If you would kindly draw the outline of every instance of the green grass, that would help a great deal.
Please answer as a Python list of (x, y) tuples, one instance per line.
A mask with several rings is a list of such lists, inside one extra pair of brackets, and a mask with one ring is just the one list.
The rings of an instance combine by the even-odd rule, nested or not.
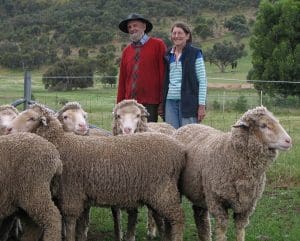
[[(256, 209), (250, 218), (250, 222), (246, 230), (246, 241), (262, 241), (266, 240), (277, 241), (299, 241), (300, 233), (300, 188), (294, 188), (284, 189), (267, 187), (262, 197), (258, 202)], [(113, 230), (113, 224), (110, 209), (106, 208), (93, 208), (91, 215), (90, 237), (89, 241), (97, 240), (101, 237), (103, 241), (114, 241)], [(183, 206), (185, 214), (185, 220), (184, 241), (198, 241), (191, 206), (188, 200), (183, 198)], [(137, 230), (136, 240), (147, 240), (146, 235), (146, 208), (142, 207), (139, 212)], [(233, 223), (231, 217), (228, 233), (228, 240), (235, 240)], [(123, 212), (122, 226), (125, 231), (127, 216), (126, 212)], [(93, 237), (97, 235), (98, 239), (93, 239)], [(214, 224), (214, 219), (212, 217), (212, 223)], [(214, 230), (214, 225), (211, 228)]]
[[(32, 94), (37, 101), (57, 110), (62, 106), (61, 102), (70, 101), (78, 101), (88, 113), (90, 123), (108, 130), (111, 130), (112, 111), (115, 104), (116, 96), (116, 88), (104, 88), (100, 83), (96, 83), (94, 87), (75, 91), (55, 92), (49, 92), (44, 89), (39, 71), (32, 73)], [(276, 108), (272, 106), (267, 106), (279, 119), (293, 139), (293, 146), (292, 150), (284, 153), (280, 153), (279, 157), (269, 170), (268, 174), (270, 182), (277, 186), (296, 185), (300, 185), (300, 163), (298, 160), (300, 156), (300, 140), (299, 136), (300, 130), (300, 108)], [(234, 90), (216, 89), (208, 89), (208, 108), (207, 115), (203, 123), (224, 131), (229, 131), (231, 126), (240, 118), (243, 112), (237, 112), (232, 110), (232, 106), (237, 100), (239, 96), (244, 95), (247, 101), (248, 108), (252, 108), (260, 104), (260, 99), (255, 90), (249, 89)], [(6, 104), (11, 103), (15, 100), (23, 97), (23, 78), (24, 74), (19, 72), (4, 72), (4, 74), (0, 74), (0, 104)], [(218, 102), (219, 108), (214, 108), (214, 102)], [(21, 111), (22, 106), (18, 107)]]
[[(290, 106), (286, 108), (280, 108), (271, 106), (267, 106), (278, 118), (293, 139), (293, 146), (291, 150), (287, 152), (282, 152), (267, 172), (267, 188), (262, 198), (258, 203), (256, 211), (251, 218), (249, 227), (247, 228), (246, 239), (248, 241), (272, 240), (273, 241), (298, 241), (300, 236), (300, 164), (299, 160), (300, 154), (300, 108)], [(32, 94), (37, 101), (47, 105), (56, 110), (60, 108), (63, 101), (78, 101), (88, 113), (90, 123), (101, 127), (108, 130), (111, 130), (112, 110), (115, 104), (116, 94), (116, 88), (105, 88), (97, 82), (94, 88), (64, 92), (49, 92), (44, 89), (41, 80), (41, 72), (34, 72), (32, 75)], [(203, 123), (214, 127), (224, 131), (229, 131), (232, 124), (234, 124), (243, 113), (234, 111), (230, 108), (240, 95), (246, 96), (248, 108), (256, 107), (260, 102), (260, 98), (254, 90), (239, 90), (209, 89), (208, 94), (208, 108), (207, 115)], [(11, 103), (15, 100), (23, 97), (23, 73), (21, 72), (4, 70), (3, 73), (0, 68), (0, 104), (6, 104)], [(93, 208), (90, 231), (91, 230), (89, 241), (99, 240), (108, 241), (114, 240), (112, 230), (112, 220), (110, 210), (102, 208)], [(190, 204), (184, 199), (183, 205), (186, 216), (186, 226), (184, 236), (184, 241), (197, 241), (196, 231), (192, 215)], [(145, 208), (141, 208), (140, 212), (137, 233), (137, 240), (146, 240), (146, 219)], [(229, 79), (228, 82), (234, 83), (235, 73), (229, 72), (222, 74), (216, 70), (216, 76)], [(234, 240), (232, 222), (229, 229), (229, 240)], [(217, 101), (220, 105), (218, 109), (213, 108), (213, 101)], [(126, 213), (123, 214), (123, 227), (125, 227), (126, 221)], [(245, 75), (244, 70), (237, 70), (240, 76)], [(208, 68), (209, 76), (213, 76), (210, 69)], [(98, 238), (93, 238), (94, 234), (99, 235)], [(22, 105), (18, 108), (22, 111)], [(215, 79), (216, 83), (220, 83)]]

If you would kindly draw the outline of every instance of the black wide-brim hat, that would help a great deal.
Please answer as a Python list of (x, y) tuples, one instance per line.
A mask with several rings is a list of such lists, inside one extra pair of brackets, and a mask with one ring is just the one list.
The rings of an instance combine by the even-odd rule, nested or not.
[(146, 24), (146, 28), (145, 33), (147, 33), (151, 31), (153, 27), (152, 23), (149, 20), (145, 19), (142, 15), (134, 13), (130, 13), (127, 18), (119, 23), (119, 28), (122, 32), (127, 33), (128, 33), (127, 25), (129, 21), (135, 20), (139, 20), (145, 23)]

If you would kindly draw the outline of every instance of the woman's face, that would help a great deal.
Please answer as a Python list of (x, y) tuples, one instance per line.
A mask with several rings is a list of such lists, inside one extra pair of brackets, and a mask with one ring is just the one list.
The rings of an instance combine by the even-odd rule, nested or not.
[(174, 27), (172, 32), (171, 33), (171, 39), (174, 45), (174, 46), (183, 47), (185, 46), (190, 36), (190, 33), (186, 34), (183, 29), (178, 27)]

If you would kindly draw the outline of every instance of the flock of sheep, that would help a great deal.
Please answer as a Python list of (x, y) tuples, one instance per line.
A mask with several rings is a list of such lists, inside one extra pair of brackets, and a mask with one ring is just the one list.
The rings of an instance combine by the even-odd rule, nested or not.
[[(190, 124), (176, 130), (166, 123), (147, 123), (148, 111), (134, 100), (124, 100), (115, 106), (113, 111), (112, 132), (97, 128), (91, 128), (87, 120), (87, 114), (76, 101), (68, 103), (60, 110), (56, 112), (40, 104), (34, 104), (22, 112), (9, 105), (0, 106), (0, 240), (5, 241), (15, 234), (20, 241), (87, 241), (90, 207), (111, 207), (114, 222), (115, 240), (135, 241), (135, 231), (139, 206), (146, 205), (148, 209), (148, 236), (152, 238), (158, 235), (165, 241), (182, 241), (184, 229), (184, 214), (181, 204), (181, 197), (185, 196), (192, 204), (199, 241), (212, 241), (210, 217), (215, 218), (215, 241), (225, 241), (229, 218), (229, 210), (232, 210), (237, 241), (245, 241), (245, 228), (249, 222), (249, 218), (264, 190), (267, 169), (276, 158), (279, 150), (285, 151), (291, 148), (292, 140), (276, 118), (264, 107), (257, 107), (244, 113), (227, 134), (223, 132), (202, 124)], [(127, 231), (122, 235), (120, 217), (121, 209), (127, 210), (128, 216)]]

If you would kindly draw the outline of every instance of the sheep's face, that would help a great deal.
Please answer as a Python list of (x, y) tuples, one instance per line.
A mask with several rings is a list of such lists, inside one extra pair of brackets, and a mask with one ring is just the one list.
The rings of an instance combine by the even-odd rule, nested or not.
[(15, 117), (7, 127), (5, 133), (7, 134), (21, 132), (34, 132), (39, 125), (42, 119), (41, 120), (42, 115), (34, 110), (32, 109), (27, 109), (19, 114), (17, 117)]
[(278, 120), (274, 117), (270, 115), (266, 114), (267, 115), (263, 115), (256, 121), (256, 125), (255, 132), (256, 136), (262, 140), (262, 142), (267, 144), (270, 149), (287, 150), (291, 148), (292, 144), (292, 140), (285, 130), (281, 125)]
[(114, 135), (125, 134), (131, 134), (137, 132), (142, 132), (146, 131), (146, 128), (147, 118), (149, 114), (144, 106), (133, 99), (128, 99), (130, 100), (124, 100), (117, 104), (115, 107), (113, 111), (113, 115), (114, 117), (112, 125), (113, 125), (113, 133)]
[(121, 133), (118, 134), (133, 134), (136, 130), (138, 126), (138, 124), (141, 120), (141, 118), (142, 114), (140, 109), (136, 106), (126, 106), (124, 107), (116, 110), (116, 114), (115, 112), (114, 115), (115, 121), (116, 121)]
[(6, 108), (8, 109), (2, 109), (4, 110), (0, 111), (0, 135), (1, 135), (5, 134), (6, 130), (6, 129), (10, 124), (12, 121), (12, 120), (16, 118), (18, 114), (17, 112), (10, 108)]
[(63, 127), (64, 130), (68, 132), (74, 132), (75, 134), (82, 135), (86, 135), (88, 131), (87, 113), (80, 108), (76, 109), (69, 109), (61, 113), (58, 117), (59, 121), (62, 123)]
[(273, 115), (273, 114), (263, 107), (257, 107), (256, 109), (246, 112), (243, 117), (239, 120), (237, 124), (232, 127), (242, 127), (246, 128), (249, 132), (254, 134), (259, 141), (270, 149), (281, 150), (289, 150), (292, 145), (292, 140), (285, 130), (279, 122)]

